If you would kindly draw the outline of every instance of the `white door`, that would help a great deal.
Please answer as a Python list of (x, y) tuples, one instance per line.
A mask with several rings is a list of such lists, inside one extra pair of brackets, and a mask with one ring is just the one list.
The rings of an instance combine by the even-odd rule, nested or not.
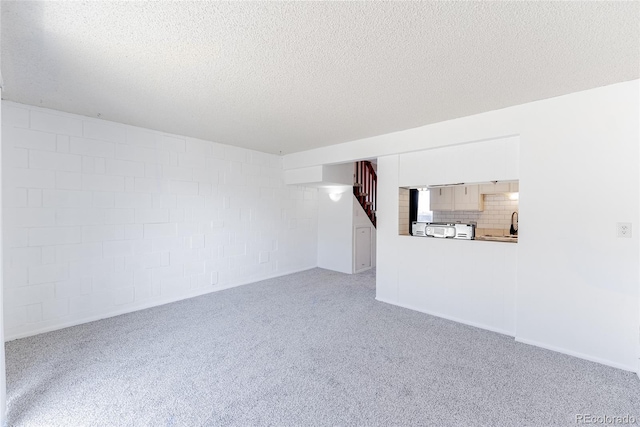
[(371, 227), (356, 227), (355, 258), (355, 272), (363, 271), (371, 267)]

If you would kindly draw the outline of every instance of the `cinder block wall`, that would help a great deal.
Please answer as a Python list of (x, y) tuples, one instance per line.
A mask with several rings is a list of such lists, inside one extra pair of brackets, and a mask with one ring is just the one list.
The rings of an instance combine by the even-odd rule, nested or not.
[(4, 299), (6, 339), (21, 337), (160, 304), (316, 266), (317, 250), (317, 190), (283, 185), (281, 157), (258, 152), (9, 102), (2, 102), (2, 140), (4, 272)]

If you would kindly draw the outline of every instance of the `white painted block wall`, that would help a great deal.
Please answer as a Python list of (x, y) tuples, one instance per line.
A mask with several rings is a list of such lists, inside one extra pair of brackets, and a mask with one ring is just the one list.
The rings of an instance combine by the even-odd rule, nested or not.
[(4, 299), (6, 339), (13, 339), (185, 298), (316, 266), (318, 190), (284, 185), (281, 158), (274, 155), (3, 101), (2, 106), (2, 154), (4, 234)]

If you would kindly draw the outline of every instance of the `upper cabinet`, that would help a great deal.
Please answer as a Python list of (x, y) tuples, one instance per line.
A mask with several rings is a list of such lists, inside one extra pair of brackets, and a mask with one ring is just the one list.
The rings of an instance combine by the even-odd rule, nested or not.
[(431, 211), (449, 211), (453, 210), (453, 187), (439, 187), (437, 188), (432, 188), (430, 192)]
[(452, 187), (439, 187), (437, 188), (432, 188), (430, 191), (430, 207), (432, 211), (448, 211), (453, 210), (453, 191)]
[(430, 188), (430, 207), (432, 211), (484, 211), (484, 195), (488, 194), (519, 193), (519, 181), (494, 181), (494, 182), (479, 184), (464, 184), (436, 187)]
[(478, 185), (460, 185), (454, 187), (454, 205), (453, 210), (460, 211), (460, 210), (467, 211), (483, 211), (483, 199)]
[(480, 194), (493, 194), (506, 193), (510, 191), (510, 187), (509, 182), (493, 182), (485, 184), (480, 184)]
[(480, 184), (480, 194), (493, 194), (508, 193), (519, 192), (519, 181), (501, 181), (499, 182), (493, 182), (485, 184)]
[(459, 185), (457, 186), (449, 186), (432, 188), (430, 191), (430, 207), (432, 211), (483, 211), (483, 200), (478, 185)]

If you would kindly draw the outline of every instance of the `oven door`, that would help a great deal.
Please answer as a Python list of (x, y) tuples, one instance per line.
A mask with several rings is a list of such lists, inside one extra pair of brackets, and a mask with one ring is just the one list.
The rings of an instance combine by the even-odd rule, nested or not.
[(446, 225), (436, 225), (432, 224), (427, 226), (425, 230), (427, 236), (441, 238), (454, 238), (456, 235), (456, 231), (454, 226)]

